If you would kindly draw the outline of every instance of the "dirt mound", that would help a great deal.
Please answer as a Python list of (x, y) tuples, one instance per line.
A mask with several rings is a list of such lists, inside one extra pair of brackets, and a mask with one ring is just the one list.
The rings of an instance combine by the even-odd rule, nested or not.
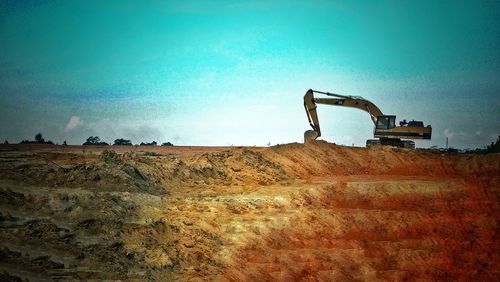
[(65, 165), (57, 165), (57, 160), (65, 159), (53, 154), (45, 154), (46, 163), (24, 163), (0, 170), (0, 177), (32, 185), (43, 185), (51, 187), (72, 187), (101, 188), (107, 191), (133, 191), (157, 194), (165, 193), (169, 187), (175, 187), (181, 184), (188, 185), (238, 185), (257, 184), (264, 185), (271, 184), (286, 180), (290, 177), (279, 164), (265, 158), (262, 153), (246, 149), (237, 149), (220, 152), (208, 153), (182, 158), (161, 155), (147, 156), (130, 153), (118, 154), (111, 150), (105, 150), (92, 160), (83, 159), (87, 162)]
[(287, 179), (287, 174), (279, 164), (267, 159), (260, 152), (256, 152), (246, 149), (244, 150), (226, 151), (219, 153), (202, 154), (189, 159), (185, 161), (186, 166), (177, 169), (183, 180), (193, 180), (211, 183), (216, 182), (233, 185), (244, 184), (258, 184), (262, 185), (271, 184)]
[(277, 163), (265, 158), (262, 153), (244, 149), (237, 149), (211, 153), (204, 153), (197, 155), (180, 158), (173, 156), (153, 155), (155, 156), (141, 156), (132, 154), (119, 156), (126, 162), (139, 169), (142, 175), (156, 184), (161, 185), (168, 191), (177, 187), (195, 186), (232, 185), (267, 185), (281, 182), (290, 179), (290, 175)]

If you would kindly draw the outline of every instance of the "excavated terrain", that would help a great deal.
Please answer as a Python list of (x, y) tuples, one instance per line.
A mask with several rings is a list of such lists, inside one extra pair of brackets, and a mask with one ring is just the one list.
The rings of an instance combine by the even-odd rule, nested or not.
[(294, 281), (369, 281), (434, 280), (500, 281), (499, 235), (500, 155), (463, 155), (383, 147), (361, 148), (345, 147), (319, 141), (308, 144), (286, 144), (268, 148), (242, 147), (104, 147), (13, 145), (0, 146), (0, 281), (77, 280), (143, 280)]

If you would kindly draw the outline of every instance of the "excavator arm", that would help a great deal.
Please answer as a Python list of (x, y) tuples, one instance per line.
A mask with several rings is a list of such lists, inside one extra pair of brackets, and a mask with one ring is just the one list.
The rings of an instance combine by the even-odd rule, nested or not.
[[(356, 108), (368, 112), (375, 126), (378, 118), (376, 117), (384, 115), (383, 114), (380, 109), (373, 103), (359, 96), (349, 96), (326, 92), (317, 91), (309, 89), (304, 96), (304, 106), (309, 123), (313, 129), (305, 132), (304, 135), (305, 141), (314, 140), (321, 136), (319, 121), (316, 109), (318, 104), (332, 105)], [(314, 93), (322, 94), (331, 97), (336, 97), (334, 98), (315, 98)]]

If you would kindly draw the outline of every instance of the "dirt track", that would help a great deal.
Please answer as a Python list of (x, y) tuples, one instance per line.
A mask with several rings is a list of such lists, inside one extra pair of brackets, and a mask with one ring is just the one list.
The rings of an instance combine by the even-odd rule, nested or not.
[(193, 279), (242, 281), (253, 280), (364, 281), (389, 280), (433, 280), (498, 281), (500, 277), (498, 225), (500, 212), (499, 204), (500, 156), (496, 154), (482, 156), (444, 154), (427, 151), (384, 148), (356, 148), (336, 146), (325, 142), (315, 142), (307, 145), (289, 144), (269, 148), (199, 147), (158, 147), (0, 146), (0, 256), (4, 258), (0, 264), (0, 280), (31, 279), (120, 279), (189, 280)]

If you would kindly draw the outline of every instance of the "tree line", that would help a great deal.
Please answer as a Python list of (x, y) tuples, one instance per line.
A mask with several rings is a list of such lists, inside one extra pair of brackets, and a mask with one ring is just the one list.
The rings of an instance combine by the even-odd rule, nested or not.
[[(109, 145), (108, 143), (101, 141), (99, 137), (97, 136), (91, 136), (82, 144), (85, 145), (98, 145), (105, 146)], [(131, 141), (132, 140), (121, 138), (117, 139), (115, 139), (113, 145), (129, 146), (133, 145)], [(157, 146), (157, 142), (155, 141), (151, 141), (153, 142), (147, 143), (142, 142), (138, 145), (143, 146)], [(170, 142), (166, 142), (161, 144), (161, 146), (172, 146), (174, 145)]]
[[(36, 133), (34, 140), (22, 140), (19, 144), (45, 144), (54, 145), (54, 142), (44, 139), (42, 133)], [(89, 136), (86, 140), (82, 145), (106, 146), (109, 146), (110, 144), (101, 140), (99, 136)], [(131, 140), (122, 138), (114, 139), (113, 145), (132, 146)], [(148, 143), (142, 142), (137, 145), (144, 146), (156, 146), (159, 144), (155, 141)], [(172, 142), (165, 142), (160, 145), (163, 146), (173, 146)], [(6, 145), (10, 143), (6, 139), (4, 143)], [(67, 145), (66, 139), (62, 145)]]
[(23, 140), (19, 143), (24, 144), (54, 144), (53, 142), (49, 140), (45, 140), (40, 132), (35, 135), (35, 140)]

